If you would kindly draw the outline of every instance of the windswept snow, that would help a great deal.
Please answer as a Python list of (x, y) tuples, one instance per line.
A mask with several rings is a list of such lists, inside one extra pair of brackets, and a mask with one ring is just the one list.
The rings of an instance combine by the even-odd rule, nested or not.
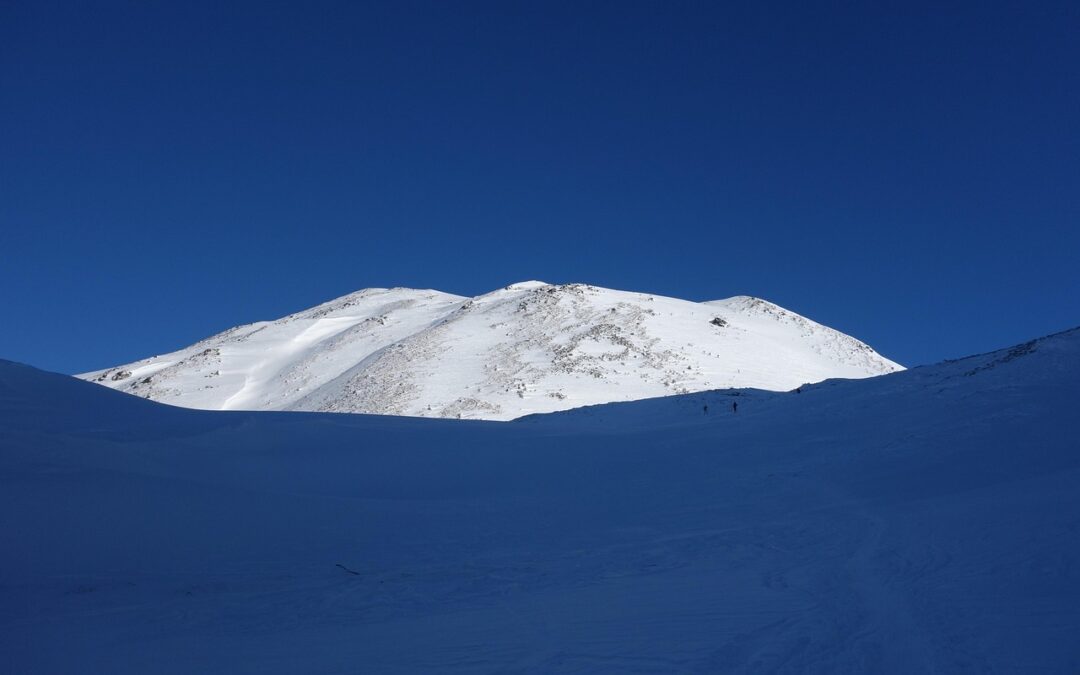
[(1002, 351), (866, 380), (829, 380), (789, 394), (759, 390), (715, 391), (591, 407), (504, 424), (381, 416), (199, 411), (168, 407), (23, 366), (0, 361), (0, 667), (11, 673), (595, 673), (1074, 673), (1080, 671), (1080, 444), (1080, 328)]
[(578, 284), (553, 285), (531, 280), (470, 299), (429, 290), (367, 289), (282, 319), (235, 328), (180, 351), (80, 376), (119, 390), (179, 406), (204, 409), (326, 411), (501, 420), (595, 404), (731, 387), (783, 390), (833, 377), (862, 378), (902, 369), (857, 340), (763, 300), (742, 296), (706, 304)]

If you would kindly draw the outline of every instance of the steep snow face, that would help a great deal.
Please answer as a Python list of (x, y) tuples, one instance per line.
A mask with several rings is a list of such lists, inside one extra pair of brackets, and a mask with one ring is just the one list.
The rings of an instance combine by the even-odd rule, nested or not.
[(282, 409), (371, 356), (405, 338), (422, 331), (466, 300), (443, 292), (408, 289), (366, 289), (272, 322), (261, 322), (235, 327), (181, 350), (107, 370), (84, 374), (79, 377), (153, 400), (190, 408), (269, 410)]
[(85, 379), (165, 403), (202, 409), (327, 411), (502, 420), (587, 405), (733, 387), (785, 390), (829, 378), (862, 378), (903, 369), (855, 339), (765, 301), (744, 296), (705, 303), (600, 288), (581, 284), (553, 285), (531, 280), (470, 299), (438, 292), (407, 289), (367, 289), (276, 321), (240, 326), (174, 353), (80, 376)]

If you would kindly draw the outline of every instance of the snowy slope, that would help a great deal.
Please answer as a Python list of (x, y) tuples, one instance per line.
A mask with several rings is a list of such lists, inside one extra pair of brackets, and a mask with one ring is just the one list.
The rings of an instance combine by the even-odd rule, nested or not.
[(706, 304), (577, 284), (556, 286), (528, 281), (471, 299), (438, 292), (407, 289), (367, 289), (279, 320), (238, 327), (177, 352), (83, 375), (85, 379), (161, 402), (201, 409), (326, 411), (505, 420), (532, 413), (562, 410), (584, 405), (730, 387), (783, 390), (832, 377), (862, 378), (901, 369), (861, 342), (762, 300), (742, 296)]
[(989, 354), (866, 380), (830, 380), (795, 392), (719, 391), (592, 407), (503, 424), (381, 416), (196, 411), (157, 405), (69, 378), (0, 361), (0, 669), (20, 673), (597, 673), (1072, 673), (1080, 671), (1080, 536), (1080, 329)]

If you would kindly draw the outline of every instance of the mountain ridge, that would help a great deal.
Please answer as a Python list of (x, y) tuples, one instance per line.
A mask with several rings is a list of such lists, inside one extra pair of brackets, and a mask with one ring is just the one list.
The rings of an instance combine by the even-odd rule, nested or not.
[(612, 290), (585, 284), (549, 284), (536, 280), (521, 282), (470, 298), (430, 289), (366, 288), (278, 319), (236, 326), (175, 352), (80, 375), (84, 379), (165, 403), (202, 409), (330, 411), (499, 420), (593, 404), (720, 388), (743, 387), (784, 390), (831, 377), (866, 377), (903, 369), (860, 341), (758, 297), (740, 296), (700, 303), (644, 293)]

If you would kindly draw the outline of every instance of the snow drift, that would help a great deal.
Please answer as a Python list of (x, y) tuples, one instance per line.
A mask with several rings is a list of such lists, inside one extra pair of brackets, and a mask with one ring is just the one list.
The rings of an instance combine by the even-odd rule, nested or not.
[(1080, 617), (1080, 329), (1002, 351), (866, 380), (829, 381), (791, 393), (727, 390), (592, 407), (505, 423), (309, 413), (209, 412), (169, 407), (8, 362), (0, 364), (0, 669), (17, 673), (668, 672), (913, 673), (1078, 672), (1080, 659), (1075, 633)]

